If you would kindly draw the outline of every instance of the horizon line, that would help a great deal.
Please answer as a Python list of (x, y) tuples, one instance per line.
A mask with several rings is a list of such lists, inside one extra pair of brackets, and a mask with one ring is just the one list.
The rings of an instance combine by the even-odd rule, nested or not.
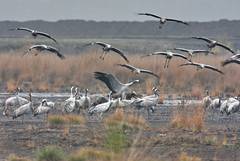
[[(145, 22), (159, 22), (156, 20), (141, 20), (143, 21), (139, 20), (94, 20), (78, 19), (66, 19), (52, 20), (36, 19), (33, 19), (29, 20), (0, 20), (0, 22), (18, 22), (22, 23), (27, 22), (39, 21), (48, 22), (55, 23), (53, 22), (69, 21), (77, 21), (94, 22), (140, 22), (138, 23)], [(205, 23), (212, 22), (229, 21), (240, 21), (240, 19), (229, 19), (224, 18), (216, 20), (202, 21), (187, 21), (185, 22), (196, 23)]]

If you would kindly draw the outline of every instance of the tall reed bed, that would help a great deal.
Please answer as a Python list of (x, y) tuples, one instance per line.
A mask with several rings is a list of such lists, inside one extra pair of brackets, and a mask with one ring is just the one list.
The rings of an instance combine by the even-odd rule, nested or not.
[(108, 91), (101, 82), (94, 79), (93, 72), (98, 71), (111, 73), (115, 75), (123, 82), (127, 82), (134, 79), (140, 79), (142, 84), (133, 86), (137, 91), (149, 93), (152, 86), (157, 86), (163, 93), (179, 93), (188, 92), (194, 95), (202, 95), (205, 89), (210, 89), (214, 93), (218, 93), (221, 91), (227, 91), (235, 94), (239, 94), (240, 81), (239, 83), (240, 72), (236, 66), (238, 65), (229, 65), (224, 68), (219, 64), (224, 58), (221, 56), (198, 56), (193, 58), (194, 61), (213, 65), (224, 71), (226, 75), (221, 75), (215, 72), (208, 70), (203, 70), (197, 71), (195, 67), (179, 67), (180, 64), (186, 61), (177, 58), (173, 58), (168, 69), (163, 68), (165, 57), (161, 56), (155, 56), (143, 58), (140, 58), (140, 55), (128, 55), (131, 64), (135, 66), (152, 70), (160, 76), (160, 80), (146, 74), (136, 75), (127, 70), (115, 65), (118, 63), (126, 63), (117, 54), (109, 53), (104, 60), (98, 59), (101, 53), (93, 52), (88, 52), (78, 55), (67, 55), (65, 60), (61, 60), (55, 56), (50, 54), (40, 54), (37, 56), (30, 55), (26, 56), (22, 56), (23, 53), (19, 52), (20, 53), (2, 53), (0, 56), (0, 84), (2, 91), (13, 91), (18, 86), (26, 89), (27, 91), (30, 88), (36, 91), (61, 91), (72, 85), (76, 85), (82, 88), (88, 88), (94, 92), (101, 90), (104, 87), (104, 92)]

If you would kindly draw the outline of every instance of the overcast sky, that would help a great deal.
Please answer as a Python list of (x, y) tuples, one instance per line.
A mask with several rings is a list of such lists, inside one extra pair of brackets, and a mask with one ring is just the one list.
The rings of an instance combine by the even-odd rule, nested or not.
[(188, 21), (207, 21), (223, 19), (240, 19), (240, 0), (0, 0), (1, 3), (0, 8), (0, 20), (16, 20), (20, 21), (41, 19), (42, 20), (55, 21), (65, 19), (76, 19), (104, 21), (121, 20), (126, 20), (130, 21), (135, 20), (137, 21), (150, 20), (150, 17), (140, 16), (135, 15), (138, 12), (151, 12), (165, 17), (176, 18)]

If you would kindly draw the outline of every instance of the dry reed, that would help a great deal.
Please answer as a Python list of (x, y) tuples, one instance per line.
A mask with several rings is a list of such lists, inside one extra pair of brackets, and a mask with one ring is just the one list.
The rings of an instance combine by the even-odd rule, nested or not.
[(196, 71), (195, 67), (178, 67), (184, 60), (173, 58), (168, 69), (163, 68), (164, 57), (159, 56), (155, 56), (147, 58), (141, 58), (137, 55), (129, 55), (130, 63), (136, 66), (152, 70), (160, 76), (160, 80), (158, 81), (153, 77), (147, 74), (135, 75), (125, 69), (115, 66), (118, 63), (126, 63), (120, 58), (113, 54), (108, 54), (104, 61), (99, 59), (99, 53), (86, 53), (79, 55), (69, 55), (65, 60), (61, 60), (54, 56), (50, 55), (27, 56), (23, 57), (20, 53), (11, 54), (7, 53), (0, 54), (0, 85), (4, 91), (13, 91), (18, 86), (19, 86), (28, 91), (28, 87), (38, 91), (60, 91), (64, 90), (71, 85), (76, 85), (82, 87), (88, 87), (90, 90), (95, 92), (102, 87), (107, 90), (101, 82), (94, 79), (93, 73), (96, 71), (102, 71), (114, 74), (124, 83), (133, 79), (140, 79), (142, 83), (133, 87), (139, 92), (150, 93), (151, 86), (157, 86), (163, 93), (178, 93), (187, 92), (191, 93), (195, 96), (201, 96), (203, 92), (207, 88), (214, 91), (224, 91), (236, 94), (240, 91), (240, 82), (238, 81), (240, 76), (240, 71), (233, 67), (236, 65), (230, 65), (224, 68), (220, 67), (220, 63), (224, 58), (221, 56), (203, 56), (194, 58), (194, 61), (214, 65), (225, 72), (224, 76), (209, 70)]

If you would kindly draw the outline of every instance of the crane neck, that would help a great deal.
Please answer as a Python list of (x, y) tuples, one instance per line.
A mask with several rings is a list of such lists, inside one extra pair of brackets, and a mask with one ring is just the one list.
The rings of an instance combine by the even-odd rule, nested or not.
[(139, 82), (139, 80), (135, 80), (126, 84), (128, 85), (126, 86), (130, 86), (134, 84)]
[(32, 96), (30, 92), (29, 95), (29, 101), (32, 102)]
[(72, 85), (71, 90), (71, 98), (73, 95), (73, 89), (74, 87)]
[(108, 101), (110, 102), (112, 98), (112, 95), (110, 91)]
[(88, 95), (88, 90), (86, 88), (85, 93), (85, 97), (89, 96)]

